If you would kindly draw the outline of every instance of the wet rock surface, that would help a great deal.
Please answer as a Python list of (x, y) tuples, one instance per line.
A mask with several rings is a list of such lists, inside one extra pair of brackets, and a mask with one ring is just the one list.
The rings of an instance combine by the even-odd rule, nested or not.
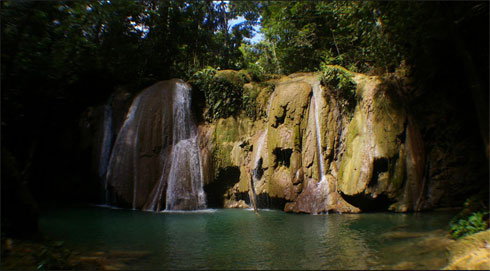
[[(488, 173), (481, 164), (485, 157), (474, 154), (476, 146), (469, 146), (472, 135), (462, 136), (462, 146), (450, 145), (445, 149), (446, 144), (454, 141), (443, 137), (436, 123), (438, 113), (427, 109), (429, 118), (421, 118), (422, 109), (406, 98), (404, 85), (388, 76), (370, 76), (347, 71), (355, 83), (355, 102), (347, 113), (340, 96), (332, 86), (322, 85), (319, 73), (298, 73), (273, 79), (263, 83), (249, 82), (235, 71), (220, 71), (220, 78), (234, 83), (238, 82), (258, 93), (255, 111), (258, 117), (251, 119), (243, 111), (224, 119), (198, 124), (197, 134), (203, 181), (210, 206), (250, 206), (250, 199), (247, 195), (253, 186), (255, 194), (268, 198), (280, 199), (284, 203), (280, 208), (286, 211), (308, 213), (378, 211), (389, 210), (398, 212), (417, 211), (436, 207), (455, 206), (460, 202), (451, 202), (448, 195), (467, 193), (475, 189)], [(138, 131), (138, 146), (135, 152), (122, 146), (120, 159), (128, 161), (119, 163), (121, 167), (112, 172), (122, 175), (109, 178), (110, 192), (114, 194), (113, 203), (128, 207), (161, 210), (166, 200), (166, 180), (160, 180), (161, 172), (169, 169), (168, 160), (171, 150), (173, 133), (171, 95), (155, 85), (147, 90), (141, 99), (148, 99), (146, 109), (136, 114), (140, 121), (138, 126), (127, 130)], [(127, 97), (122, 92), (112, 98), (113, 110), (120, 112)], [(113, 126), (125, 129), (119, 113), (113, 113)], [(460, 165), (465, 146), (471, 150), (470, 160)], [(462, 187), (463, 175), (473, 180), (468, 187)], [(135, 140), (127, 131), (125, 141)], [(100, 142), (97, 149), (100, 158), (103, 148)], [(440, 114), (446, 116), (450, 109), (442, 109)], [(135, 171), (142, 182), (134, 182)], [(104, 111), (101, 107), (96, 115), (102, 116)], [(233, 174), (228, 174), (231, 168), (236, 169)], [(104, 137), (100, 132), (99, 141)], [(165, 123), (160, 126), (153, 123)], [(161, 100), (167, 101), (160, 105)]]
[[(260, 157), (263, 162), (260, 169), (263, 174), (255, 183), (256, 191), (287, 200), (283, 210), (294, 212), (317, 213), (330, 211), (345, 212), (358, 212), (364, 209), (358, 202), (368, 202), (376, 208), (387, 208), (392, 204), (391, 210), (402, 211), (414, 210), (419, 207), (425, 155), (418, 127), (408, 115), (391, 85), (382, 83), (381, 78), (352, 73), (357, 84), (357, 103), (352, 116), (343, 113), (333, 91), (320, 84), (318, 73), (300, 73), (274, 80), (275, 90), (270, 96), (268, 110), (263, 121), (259, 120), (253, 122), (246, 120), (239, 121), (246, 126), (238, 125), (238, 120), (225, 119), (217, 121), (214, 131), (217, 144), (212, 146), (216, 169), (232, 165), (240, 167), (239, 184), (236, 191), (241, 193), (249, 190), (246, 182)], [(247, 141), (248, 148), (237, 148), (238, 142)], [(348, 202), (353, 197), (363, 197), (362, 201), (355, 200)]]

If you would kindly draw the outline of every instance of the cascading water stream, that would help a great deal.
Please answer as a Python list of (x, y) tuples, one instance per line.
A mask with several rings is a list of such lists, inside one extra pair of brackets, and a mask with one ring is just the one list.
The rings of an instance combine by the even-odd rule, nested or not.
[[(326, 177), (325, 166), (322, 152), (321, 143), (320, 113), (321, 108), (322, 94), (322, 90), (319, 82), (315, 82), (312, 86), (313, 90), (312, 102), (311, 102), (314, 106), (315, 130), (315, 134), (317, 149), (319, 170), (320, 180), (317, 185), (316, 188), (317, 201), (324, 205), (328, 202), (328, 195), (330, 194), (328, 181)], [(321, 206), (317, 206), (317, 209), (321, 209)]]
[(107, 170), (108, 163), (110, 158), (112, 145), (112, 136), (113, 138), (112, 129), (112, 105), (111, 107), (112, 99), (112, 94), (104, 108), (103, 134), (102, 141), (101, 150), (99, 160), (99, 176), (102, 180), (104, 178)]
[(124, 123), (117, 136), (107, 168), (105, 183), (106, 193), (110, 194), (112, 203), (130, 205), (134, 209), (139, 208), (150, 211), (159, 211), (163, 207), (169, 210), (192, 210), (205, 208), (205, 195), (203, 189), (203, 173), (198, 142), (197, 128), (191, 114), (191, 87), (181, 80), (174, 79), (160, 82), (148, 88), (135, 98), (126, 116)]
[[(268, 130), (267, 125), (264, 130), (260, 136), (257, 142), (257, 148), (256, 148), (254, 157), (253, 162), (254, 167), (251, 178), (249, 186), (250, 186), (251, 192), (249, 196), (250, 197), (250, 201), (253, 205), (254, 210), (257, 212), (256, 199), (256, 194), (254, 182), (255, 179), (259, 179), (258, 172), (260, 170), (261, 164), (260, 162), (262, 149), (263, 149), (266, 138), (267, 138)], [(272, 105), (273, 95), (272, 93), (271, 95), (268, 102), (268, 108), (266, 114), (266, 124), (268, 121)]]
[(314, 106), (315, 118), (315, 126), (317, 149), (319, 164), (319, 172), (321, 180), (319, 181), (321, 182), (325, 180), (325, 168), (323, 156), (321, 149), (321, 141), (320, 122), (319, 117), (320, 119), (320, 114), (319, 110), (321, 107), (320, 102), (321, 104), (321, 88), (320, 86), (315, 84), (313, 87), (313, 94), (312, 101), (315, 107)]
[(112, 146), (112, 140), (113, 136), (112, 131), (112, 119), (113, 115), (112, 108), (112, 94), (104, 107), (104, 111), (103, 132), (100, 152), (99, 163), (99, 169), (98, 174), (101, 181), (104, 186), (105, 190), (104, 201), (105, 199), (105, 204), (109, 204), (109, 193), (107, 187), (106, 178), (106, 174), (108, 169), (108, 165), (110, 161)]
[(267, 129), (265, 129), (260, 136), (257, 142), (257, 147), (256, 152), (254, 156), (254, 167), (257, 168), (255, 167), (259, 166), (259, 159), (261, 158), (260, 154), (263, 148), (264, 143), (267, 136)]
[(128, 145), (133, 144), (136, 140), (136, 132), (133, 128), (133, 124), (135, 120), (135, 116), (142, 96), (138, 96), (133, 102), (126, 116), (124, 123), (119, 132), (115, 141), (113, 150), (112, 150), (107, 169), (105, 175), (106, 204), (111, 204), (109, 196), (109, 180), (113, 172), (114, 167), (119, 161), (123, 155), (123, 150), (118, 146), (124, 145)]
[(203, 177), (200, 154), (197, 142), (197, 134), (195, 125), (191, 118), (190, 109), (190, 89), (187, 85), (179, 83), (174, 94), (174, 101), (173, 105), (174, 113), (173, 140), (173, 144), (172, 151), (170, 156), (171, 162), (166, 195), (166, 210), (187, 209), (199, 209), (205, 207), (205, 197), (203, 189)]

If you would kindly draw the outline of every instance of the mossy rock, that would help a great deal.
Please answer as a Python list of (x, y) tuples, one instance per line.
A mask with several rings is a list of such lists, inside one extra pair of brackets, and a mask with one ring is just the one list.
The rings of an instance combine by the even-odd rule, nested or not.
[(285, 148), (298, 149), (301, 141), (302, 132), (301, 131), (301, 123), (303, 119), (311, 97), (312, 89), (308, 83), (302, 82), (288, 82), (277, 85), (271, 105), (271, 110), (268, 125), (269, 132), (268, 137), (268, 148), (271, 153), (276, 147)]
[(387, 92), (391, 91), (382, 89), (374, 95), (373, 104), (373, 113), (374, 117), (373, 128), (373, 132), (375, 144), (375, 156), (384, 156), (391, 157), (395, 155), (398, 151), (400, 143), (399, 135), (403, 134), (405, 127), (405, 121), (407, 117), (402, 105), (397, 101), (398, 97), (388, 96)]
[(251, 177), (250, 172), (246, 167), (242, 166), (240, 168), (240, 178), (238, 186), (238, 192), (248, 192), (250, 188), (249, 187), (249, 180)]
[(268, 188), (269, 196), (274, 197), (282, 198), (288, 200), (293, 199), (293, 186), (292, 179), (290, 176), (289, 170), (285, 167), (281, 167), (274, 171), (271, 177), (271, 181)]
[(312, 91), (312, 86), (305, 82), (285, 82), (276, 86), (275, 94), (271, 106), (271, 110), (269, 118), (270, 125), (276, 127), (282, 123), (288, 126), (296, 125), (299, 124), (309, 103)]
[(340, 165), (338, 176), (338, 181), (339, 189), (344, 193), (348, 195), (352, 195), (360, 193), (364, 190), (367, 184), (366, 176), (369, 175), (369, 169), (367, 163), (372, 163), (370, 149), (370, 140), (369, 135), (362, 132), (366, 124), (366, 120), (359, 108), (357, 108), (351, 121), (348, 127), (346, 139), (346, 149)]
[(236, 118), (233, 117), (229, 117), (225, 119), (219, 119), (216, 124), (215, 132), (214, 133), (215, 137), (215, 141), (219, 146), (221, 143), (238, 141), (239, 139), (240, 133), (239, 124)]
[[(235, 85), (241, 85), (245, 84), (248, 78), (246, 74), (243, 72), (232, 70), (221, 70), (216, 73), (215, 77), (223, 79)], [(250, 82), (250, 80), (247, 81)]]
[[(399, 194), (405, 173), (404, 151), (402, 142), (407, 116), (405, 111), (398, 98), (390, 93), (395, 90), (386, 88), (376, 77), (357, 76), (356, 79), (362, 82), (358, 87), (366, 88), (357, 92), (363, 94), (356, 107), (352, 118), (348, 126), (345, 143), (346, 149), (339, 168), (338, 181), (340, 190), (347, 195), (355, 195), (361, 193), (377, 195), (385, 192), (390, 198), (396, 198)], [(373, 178), (377, 179), (376, 187), (368, 187)], [(374, 167), (380, 160), (383, 164), (382, 169)]]

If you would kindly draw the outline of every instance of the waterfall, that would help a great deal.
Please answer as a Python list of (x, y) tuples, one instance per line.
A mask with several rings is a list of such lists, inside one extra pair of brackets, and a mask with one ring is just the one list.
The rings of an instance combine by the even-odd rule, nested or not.
[[(136, 129), (134, 129), (135, 117), (141, 98), (139, 95), (133, 102), (126, 116), (126, 118), (116, 138), (111, 154), (106, 172), (105, 182), (106, 198), (106, 203), (109, 204), (111, 203), (108, 195), (109, 191), (109, 181), (113, 176), (118, 174), (118, 172), (114, 172), (114, 169), (118, 167), (123, 157), (125, 157), (126, 149), (119, 146), (129, 146), (135, 144), (137, 140), (136, 135)], [(135, 161), (134, 156), (132, 160), (130, 166), (134, 167)], [(137, 175), (138, 174), (133, 174), (133, 182)], [(134, 206), (135, 199), (132, 204)]]
[(262, 133), (259, 138), (257, 142), (257, 148), (254, 157), (254, 167), (256, 168), (259, 164), (259, 159), (261, 158), (260, 154), (263, 148), (263, 145), (267, 136), (267, 127)]
[[(263, 145), (267, 137), (268, 131), (268, 129), (267, 124), (264, 130), (258, 140), (258, 143), (254, 157), (254, 167), (256, 167), (259, 165), (259, 161), (261, 157), (260, 155), (262, 151), (263, 147)], [(268, 121), (272, 105), (273, 95), (275, 93), (272, 93), (269, 99), (268, 104), (268, 108), (266, 114), (266, 123), (268, 123)]]
[[(313, 94), (311, 103), (314, 107), (315, 131), (318, 159), (318, 163), (320, 179), (316, 186), (315, 197), (316, 198), (315, 203), (316, 207), (314, 209), (312, 213), (315, 214), (320, 210), (322, 210), (325, 205), (328, 204), (328, 196), (330, 192), (328, 181), (326, 177), (325, 167), (324, 162), (321, 145), (321, 139), (320, 116), (322, 96), (322, 91), (321, 87), (319, 83), (315, 82), (312, 87), (313, 87)], [(326, 209), (328, 214), (328, 208), (324, 208)]]
[[(255, 149), (255, 153), (253, 161), (253, 166), (254, 168), (252, 172), (249, 185), (250, 189), (249, 193), (250, 201), (253, 205), (254, 210), (257, 212), (256, 199), (256, 194), (254, 182), (255, 179), (260, 180), (261, 176), (259, 176), (259, 171), (262, 165), (261, 160), (261, 153), (268, 134), (268, 127), (266, 126), (264, 130), (260, 136), (257, 142), (257, 147), (253, 149)], [(269, 99), (268, 104), (266, 115), (266, 124), (268, 121), (271, 109), (273, 97), (272, 93)]]
[(313, 85), (313, 89), (312, 104), (314, 105), (315, 121), (315, 128), (316, 136), (315, 134), (317, 145), (317, 149), (319, 164), (319, 172), (321, 180), (320, 182), (324, 181), (325, 179), (325, 168), (323, 156), (321, 149), (321, 141), (320, 122), (319, 118), (321, 105), (320, 106), (321, 100), (321, 87), (317, 84)]
[(190, 89), (187, 85), (179, 83), (174, 94), (173, 113), (174, 111), (173, 140), (173, 145), (170, 157), (171, 160), (170, 171), (168, 178), (168, 185), (166, 195), (166, 210), (193, 209), (205, 208), (205, 197), (203, 189), (203, 176), (199, 150), (197, 142), (197, 135), (195, 123), (192, 120), (190, 110)]
[(108, 164), (110, 157), (112, 145), (112, 136), (113, 138), (112, 129), (112, 104), (111, 106), (112, 100), (112, 94), (107, 103), (104, 107), (104, 114), (103, 129), (102, 142), (99, 160), (99, 177), (105, 181), (105, 176), (107, 169)]
[(131, 204), (133, 209), (142, 209), (152, 211), (157, 211), (165, 207), (170, 210), (183, 210), (200, 209), (205, 207), (205, 195), (203, 189), (203, 173), (197, 135), (197, 128), (191, 113), (191, 89), (189, 85), (178, 79), (174, 79), (157, 83), (146, 89), (134, 99), (115, 141), (107, 168), (105, 185), (106, 193), (111, 192), (113, 203), (127, 205)]

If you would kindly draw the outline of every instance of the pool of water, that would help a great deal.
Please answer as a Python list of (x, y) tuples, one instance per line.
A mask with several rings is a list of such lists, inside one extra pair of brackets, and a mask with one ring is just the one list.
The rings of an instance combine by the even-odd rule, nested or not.
[(190, 212), (167, 212), (155, 213), (90, 206), (44, 208), (40, 223), (41, 230), (51, 238), (64, 241), (66, 245), (84, 253), (100, 255), (120, 255), (124, 264), (118, 266), (123, 269), (157, 269), (436, 269), (444, 267), (447, 263), (446, 251), (448, 222), (454, 214), (439, 212), (412, 214), (382, 213), (313, 215), (290, 214), (275, 210), (260, 210), (260, 216), (255, 215), (253, 211), (240, 209), (213, 209)]

